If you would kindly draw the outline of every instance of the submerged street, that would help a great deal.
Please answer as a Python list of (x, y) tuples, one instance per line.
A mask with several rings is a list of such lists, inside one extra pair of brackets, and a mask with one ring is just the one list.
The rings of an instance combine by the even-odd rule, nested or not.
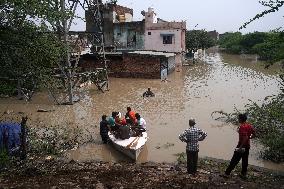
[[(256, 63), (254, 58), (216, 53), (209, 53), (206, 58), (206, 63), (199, 63), (192, 66), (184, 66), (181, 72), (176, 71), (169, 75), (168, 81), (163, 82), (159, 80), (110, 78), (110, 91), (102, 93), (92, 86), (83, 88), (80, 94), (81, 101), (72, 106), (55, 106), (51, 98), (45, 93), (39, 93), (29, 102), (6, 99), (0, 99), (0, 112), (11, 111), (16, 112), (24, 112), (31, 119), (27, 122), (32, 127), (41, 127), (45, 128), (56, 126), (70, 128), (77, 127), (88, 131), (85, 136), (92, 137), (94, 141), (64, 154), (64, 159), (80, 161), (97, 160), (118, 162), (123, 161), (129, 161), (124, 155), (112, 149), (112, 147), (101, 143), (98, 126), (103, 113), (110, 116), (112, 111), (120, 111), (124, 116), (127, 105), (140, 114), (146, 120), (149, 139), (137, 162), (153, 161), (158, 162), (176, 162), (176, 154), (184, 152), (185, 144), (179, 141), (178, 136), (182, 131), (188, 127), (188, 117), (195, 117), (198, 127), (206, 131), (209, 135), (200, 145), (200, 157), (212, 157), (220, 159), (230, 159), (238, 138), (235, 126), (214, 120), (220, 115), (211, 112), (222, 110), (229, 113), (235, 108), (242, 110), (250, 100), (260, 103), (267, 96), (278, 94), (279, 88), (277, 81), (278, 77), (272, 69), (264, 69), (261, 65)], [(248, 163), (255, 165), (272, 169), (283, 170), (284, 166), (259, 159), (259, 152), (261, 146), (254, 142)], [(152, 98), (143, 98), (142, 95), (149, 86), (156, 96)], [(36, 110), (45, 109), (52, 111), (43, 113)], [(14, 116), (6, 116), (8, 120)]]

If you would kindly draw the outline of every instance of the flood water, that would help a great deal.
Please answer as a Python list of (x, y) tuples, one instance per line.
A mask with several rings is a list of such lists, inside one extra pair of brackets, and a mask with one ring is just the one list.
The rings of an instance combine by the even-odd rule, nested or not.
[[(232, 112), (234, 108), (243, 109), (249, 99), (260, 103), (267, 96), (279, 93), (278, 77), (272, 70), (267, 70), (255, 63), (255, 59), (250, 59), (246, 57), (216, 53), (212, 53), (207, 56), (206, 62), (184, 67), (180, 72), (175, 72), (169, 75), (167, 83), (159, 80), (110, 78), (110, 91), (103, 93), (99, 92), (95, 87), (87, 89), (82, 94), (81, 101), (72, 106), (54, 106), (46, 94), (38, 94), (32, 101), (27, 103), (16, 100), (0, 99), (0, 111), (10, 110), (28, 112), (31, 118), (30, 124), (34, 126), (55, 125), (66, 125), (70, 127), (76, 126), (87, 129), (94, 135), (95, 143), (87, 144), (75, 150), (67, 152), (65, 155), (68, 160), (72, 159), (80, 161), (96, 160), (111, 161), (130, 161), (125, 156), (114, 150), (110, 146), (101, 144), (98, 129), (100, 119), (103, 114), (110, 115), (112, 111), (126, 112), (126, 107), (130, 106), (134, 111), (139, 112), (146, 121), (149, 138), (145, 147), (138, 160), (140, 162), (150, 161), (161, 162), (174, 162), (176, 158), (175, 154), (184, 152), (186, 144), (179, 141), (178, 135), (188, 127), (188, 120), (191, 116), (196, 119), (197, 126), (207, 132), (208, 136), (200, 145), (199, 156), (203, 157), (207, 156), (222, 159), (230, 159), (237, 143), (238, 137), (235, 126), (214, 120), (210, 114), (218, 109), (227, 112)], [(284, 170), (284, 164), (276, 164), (258, 159), (261, 146), (253, 141), (249, 162), (251, 164), (277, 170)], [(142, 98), (142, 94), (149, 86), (155, 94), (155, 98)], [(53, 112), (43, 113), (36, 112), (39, 108), (55, 110)]]

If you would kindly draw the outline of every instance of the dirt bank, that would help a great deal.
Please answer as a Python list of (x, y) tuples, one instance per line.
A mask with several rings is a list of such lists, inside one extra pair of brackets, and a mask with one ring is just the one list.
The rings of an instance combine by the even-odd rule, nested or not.
[(195, 178), (186, 173), (186, 168), (184, 164), (167, 164), (149, 162), (140, 164), (130, 163), (118, 163), (96, 162), (90, 162), (80, 163), (73, 161), (67, 163), (53, 160), (35, 161), (18, 162), (7, 169), (2, 171), (0, 178), (0, 188), (164, 188), (252, 188), (284, 188), (284, 177), (280, 175), (267, 170), (263, 170), (253, 167), (249, 167), (249, 174), (247, 180), (243, 180), (238, 177), (238, 169), (233, 173), (231, 178), (226, 179), (219, 176), (223, 171), (227, 163), (206, 159), (201, 159), (199, 165), (198, 174)]

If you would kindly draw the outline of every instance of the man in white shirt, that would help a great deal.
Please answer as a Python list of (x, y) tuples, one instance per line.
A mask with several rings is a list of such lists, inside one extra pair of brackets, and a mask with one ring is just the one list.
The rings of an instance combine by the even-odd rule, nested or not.
[(146, 123), (145, 119), (141, 117), (139, 113), (136, 113), (135, 116), (137, 120), (137, 126), (138, 126), (137, 130), (138, 134), (137, 132), (138, 135), (143, 134), (141, 133), (146, 131)]

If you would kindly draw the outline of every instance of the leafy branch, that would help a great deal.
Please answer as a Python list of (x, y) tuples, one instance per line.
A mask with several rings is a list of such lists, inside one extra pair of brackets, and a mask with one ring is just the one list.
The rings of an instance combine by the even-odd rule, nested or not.
[(258, 2), (264, 6), (271, 8), (269, 9), (264, 11), (258, 14), (253, 18), (251, 19), (247, 22), (242, 25), (239, 29), (240, 30), (246, 28), (246, 26), (250, 24), (251, 22), (255, 21), (255, 20), (265, 16), (266, 15), (270, 13), (279, 11), (279, 8), (283, 6), (284, 5), (284, 1), (276, 0), (271, 0), (268, 2), (264, 1), (260, 1)]

